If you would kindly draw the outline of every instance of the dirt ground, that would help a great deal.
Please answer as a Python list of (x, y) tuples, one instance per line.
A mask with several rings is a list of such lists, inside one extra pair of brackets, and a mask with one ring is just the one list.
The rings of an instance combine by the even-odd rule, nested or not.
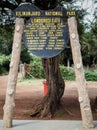
[[(15, 105), (14, 119), (23, 120), (41, 119), (38, 117), (33, 117), (33, 118), (29, 115), (31, 115), (31, 111), (35, 105), (36, 105), (42, 100), (43, 96), (43, 87), (42, 83), (38, 85), (36, 84), (29, 85), (25, 85), (17, 84), (16, 94), (15, 99)], [(59, 108), (55, 114), (54, 118), (52, 119), (54, 120), (58, 119), (59, 120), (80, 120), (81, 118), (80, 108), (79, 104), (78, 99), (77, 87), (76, 82), (72, 81), (73, 82), (66, 82), (65, 92), (62, 99), (60, 108)], [(0, 76), (0, 118), (2, 121), (3, 117), (3, 108), (5, 97), (7, 82), (8, 76)], [(90, 98), (91, 103), (92, 105), (97, 95), (97, 82), (87, 82), (89, 96)], [(97, 115), (96, 108), (95, 106), (95, 111), (91, 111), (93, 112), (93, 116), (94, 120), (97, 120)], [(39, 80), (35, 81), (38, 82), (38, 81)], [(46, 119), (48, 118), (43, 118)]]

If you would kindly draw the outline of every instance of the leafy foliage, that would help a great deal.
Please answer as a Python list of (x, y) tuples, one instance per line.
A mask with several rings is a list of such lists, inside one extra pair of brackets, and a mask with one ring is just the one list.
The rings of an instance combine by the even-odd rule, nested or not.
[(60, 69), (62, 76), (64, 80), (71, 80), (69, 81), (74, 80), (75, 80), (75, 76), (74, 69), (73, 68), (69, 68), (69, 69), (66, 67), (62, 65), (60, 65)]
[[(30, 73), (33, 77), (41, 79), (44, 79), (45, 77), (42, 64), (41, 59), (41, 58), (34, 56), (32, 56), (32, 61), (31, 59), (30, 66), (31, 68)], [(70, 67), (69, 69), (63, 65), (60, 65), (60, 69), (63, 79), (69, 81), (75, 80), (75, 75), (74, 68)], [(87, 81), (97, 81), (97, 70), (93, 71), (87, 70), (86, 68), (85, 73), (85, 77)], [(29, 75), (26, 77), (30, 78), (32, 77), (29, 77)]]
[(39, 7), (39, 8), (44, 10), (51, 9), (55, 8), (57, 5), (57, 0), (35, 0), (34, 4)]
[(0, 26), (0, 34), (1, 32), (0, 39), (0, 53), (8, 55), (10, 54), (12, 49), (11, 50), (12, 46), (13, 32), (12, 34), (13, 30), (13, 26), (9, 25), (11, 26), (3, 25), (5, 26)]
[(3, 54), (0, 54), (0, 74), (5, 74), (9, 69), (10, 57), (10, 56), (11, 55), (7, 56)]
[(90, 31), (83, 34), (85, 35), (82, 37), (82, 52), (84, 65), (88, 65), (91, 66), (93, 64), (97, 64), (97, 37), (96, 33), (97, 27), (97, 22), (93, 22), (95, 23), (92, 23), (92, 26)]
[(29, 64), (31, 59), (31, 57), (28, 51), (28, 50), (24, 44), (22, 44), (21, 54), (20, 59), (22, 63), (26, 63)]
[(97, 71), (92, 71), (94, 72), (87, 70), (85, 72), (85, 77), (87, 81), (97, 81)]
[(45, 78), (45, 77), (42, 64), (41, 59), (41, 58), (34, 56), (33, 56), (31, 60), (30, 66), (31, 68), (31, 72), (30, 70), (31, 75), (32, 75), (36, 78)]

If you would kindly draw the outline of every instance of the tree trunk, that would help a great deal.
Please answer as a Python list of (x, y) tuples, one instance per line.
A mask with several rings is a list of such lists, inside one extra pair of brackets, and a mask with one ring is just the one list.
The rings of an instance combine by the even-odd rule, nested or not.
[(72, 51), (73, 59), (75, 67), (76, 80), (78, 87), (79, 100), (80, 104), (81, 111), (83, 123), (83, 127), (84, 127), (89, 130), (89, 129), (93, 128), (93, 121), (91, 109), (90, 105), (90, 101), (88, 95), (86, 87), (86, 82), (84, 74), (82, 59), (81, 55), (80, 46), (78, 34), (77, 29), (77, 25), (75, 17), (72, 17), (68, 19), (69, 30), (70, 34), (70, 38)]
[[(58, 56), (55, 57), (47, 59), (42, 59), (43, 66), (47, 82), (48, 88), (48, 92), (47, 94), (42, 101), (40, 105), (36, 111), (38, 114), (40, 110), (41, 112), (41, 117), (44, 118), (42, 117), (47, 117), (51, 118), (54, 114), (56, 110), (59, 106), (60, 105), (60, 101), (64, 92), (64, 90), (65, 86), (64, 81), (61, 76), (59, 66), (59, 60)], [(34, 115), (33, 113), (32, 115)]]
[(4, 108), (3, 124), (4, 129), (5, 128), (9, 128), (12, 127), (13, 111), (15, 110), (13, 110), (15, 106), (14, 98), (15, 98), (16, 82), (17, 82), (18, 70), (20, 57), (21, 47), (21, 42), (23, 30), (24, 24), (24, 19), (20, 18), (16, 18), (15, 32), (14, 37), (13, 44), (12, 55), (10, 64), (10, 68), (8, 80), (6, 95), (5, 103)]

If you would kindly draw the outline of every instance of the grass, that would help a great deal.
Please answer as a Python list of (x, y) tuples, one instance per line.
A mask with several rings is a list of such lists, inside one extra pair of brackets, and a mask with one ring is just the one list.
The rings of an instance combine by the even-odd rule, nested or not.
[(39, 86), (43, 85), (42, 82), (46, 79), (34, 79), (36, 78), (30, 79), (22, 79), (24, 78), (20, 79), (19, 77), (18, 81), (18, 85), (26, 86), (26, 85), (30, 86), (34, 85), (32, 86)]

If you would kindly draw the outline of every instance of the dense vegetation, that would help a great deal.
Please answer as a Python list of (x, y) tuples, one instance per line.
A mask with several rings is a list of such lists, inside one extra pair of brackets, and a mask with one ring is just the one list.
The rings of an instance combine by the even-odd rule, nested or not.
[(8, 66), (10, 62), (10, 56), (11, 55), (7, 56), (3, 54), (0, 54), (0, 74), (4, 74), (8, 72), (9, 68), (9, 66)]
[[(27, 75), (28, 78), (31, 78), (33, 76), (35, 78), (45, 78), (45, 77), (42, 65), (41, 60), (39, 57), (33, 56), (31, 61), (30, 64), (30, 69), (31, 67), (30, 72), (31, 75)], [(60, 68), (62, 76), (64, 79), (65, 80), (75, 80), (75, 75), (74, 68), (72, 67), (69, 68), (63, 65), (60, 65)], [(93, 71), (94, 70), (85, 69), (85, 76), (87, 81), (97, 81), (97, 70)]]

